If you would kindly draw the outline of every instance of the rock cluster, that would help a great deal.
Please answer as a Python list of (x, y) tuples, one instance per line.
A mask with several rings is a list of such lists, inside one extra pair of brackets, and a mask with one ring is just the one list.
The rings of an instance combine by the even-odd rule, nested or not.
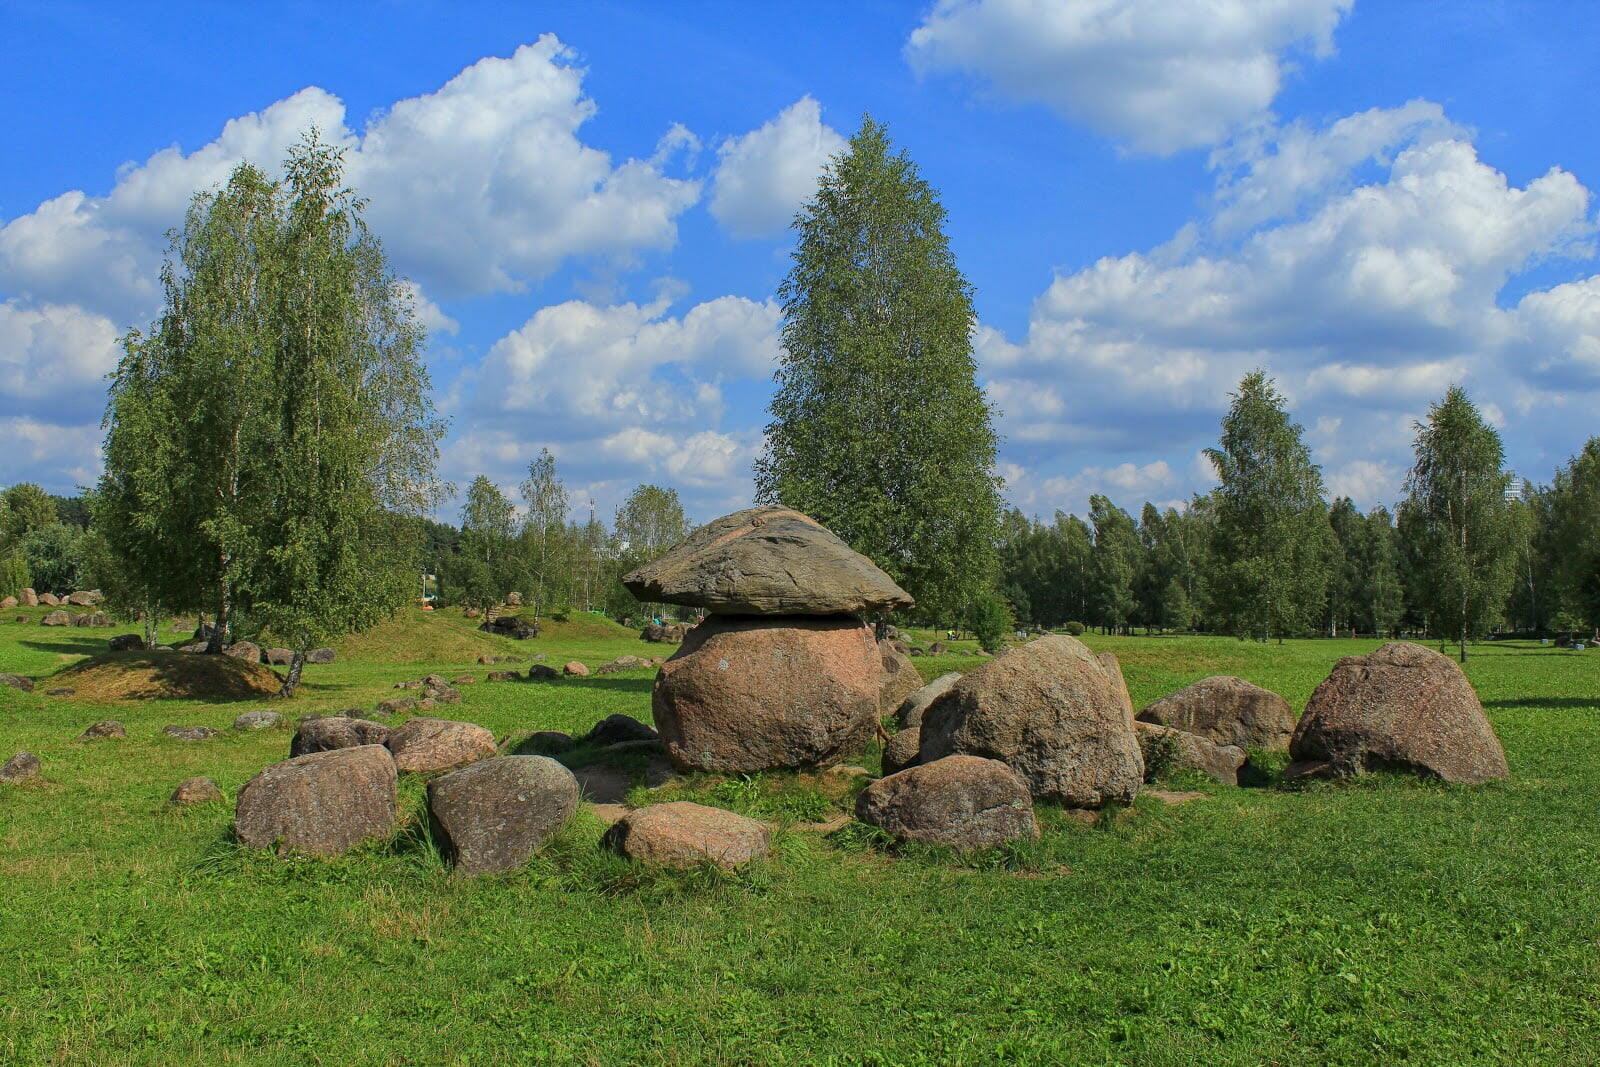
[(643, 601), (673, 603), (705, 609), (710, 615), (685, 635), (680, 649), (660, 668), (651, 704), (669, 758), (678, 769), (731, 774), (828, 766), (863, 750), (875, 732), (884, 694), (907, 692), (916, 672), (886, 683), (885, 656), (859, 614), (908, 608), (913, 600), (881, 570), (811, 518), (786, 508), (760, 507), (733, 513), (698, 529), (667, 554), (624, 577), (627, 588)]

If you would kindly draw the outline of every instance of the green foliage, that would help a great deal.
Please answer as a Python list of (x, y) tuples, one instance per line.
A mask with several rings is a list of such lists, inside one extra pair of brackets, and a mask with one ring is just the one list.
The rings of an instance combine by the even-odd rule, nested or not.
[(611, 543), (611, 555), (604, 608), (614, 619), (638, 615), (641, 610), (648, 615), (663, 616), (671, 612), (669, 606), (661, 604), (640, 605), (621, 583), (621, 578), (635, 568), (658, 557), (687, 536), (689, 526), (676, 490), (653, 485), (639, 485), (631, 492), (617, 512)]
[(1261, 370), (1246, 374), (1223, 421), (1220, 448), (1206, 450), (1218, 472), (1213, 550), (1217, 559), (1211, 591), (1219, 622), (1234, 636), (1265, 638), (1308, 631), (1315, 625), (1328, 583), (1331, 533), (1322, 496), (1322, 478), (1301, 438), (1302, 428), (1288, 418), (1284, 398)]
[(1087, 628), (1084, 623), (1076, 621), (1068, 621), (1063, 628), (1068, 635), (1076, 637), (1084, 634)]
[(1006, 638), (1014, 631), (1016, 624), (1009, 603), (997, 592), (991, 591), (980, 595), (973, 603), (965, 621), (965, 628), (971, 631), (984, 651), (997, 652), (1004, 648)]
[(975, 319), (970, 288), (957, 266), (944, 230), (945, 210), (908, 155), (894, 152), (886, 129), (868, 117), (845, 150), (824, 169), (815, 197), (795, 218), (796, 244), (791, 269), (779, 291), (785, 314), (766, 453), (756, 464), (757, 499), (793, 507), (816, 518), (880, 566), (915, 597), (924, 618), (951, 620), (993, 585), (1000, 504), (993, 468), (996, 443), (989, 404), (976, 383), (970, 335)]
[(1507, 477), (1503, 472), (1503, 449), (1498, 433), (1485, 422), (1462, 388), (1452, 385), (1442, 400), (1431, 408), (1427, 422), (1416, 424), (1415, 463), (1408, 479), (1405, 507), (1412, 520), (1406, 527), (1420, 579), (1421, 600), (1435, 633), (1457, 638), (1460, 658), (1466, 660), (1468, 638), (1486, 633), (1500, 619), (1514, 575), (1514, 518), (1505, 500)]
[(53, 523), (32, 530), (20, 538), (18, 548), (26, 562), (33, 586), (38, 590), (62, 594), (83, 588), (83, 534), (75, 528), (59, 523)]
[(13, 549), (0, 556), (0, 596), (17, 596), (23, 589), (31, 586), (32, 580), (26, 559), (19, 549)]
[(1141, 548), (1138, 532), (1131, 517), (1102, 495), (1092, 495), (1090, 501), (1090, 522), (1094, 530), (1093, 569), (1093, 602), (1102, 625), (1117, 631), (1128, 627), (1136, 610), (1135, 584), (1141, 565)]
[(1139, 740), (1145, 767), (1144, 782), (1156, 782), (1166, 778), (1179, 768), (1182, 754), (1180, 741), (1175, 731), (1165, 731), (1154, 735), (1140, 733)]
[(521, 484), (521, 493), (527, 506), (523, 529), (524, 550), (531, 579), (529, 586), (530, 606), (536, 615), (552, 601), (565, 600), (570, 591), (568, 580), (571, 574), (567, 536), (568, 493), (557, 472), (554, 458), (548, 449), (541, 449), (540, 455), (529, 465), (529, 477)]
[[(221, 642), (235, 615), (249, 618), (301, 650), (374, 625), (415, 594), (418, 584), (416, 516), (437, 498), (433, 473), (442, 426), (433, 416), (428, 377), (420, 357), (424, 338), (407, 290), (390, 272), (379, 242), (364, 227), (362, 202), (343, 183), (343, 150), (320, 141), (314, 131), (290, 151), (281, 185), (248, 163), (237, 166), (222, 189), (196, 195), (163, 267), (164, 310), (148, 335), (130, 333), (113, 383), (107, 415), (107, 471), (100, 490), (107, 543), (127, 573), (146, 583), (143, 600), (170, 610), (212, 608)], [(298, 657), (284, 688), (292, 692), (298, 676)]]
[(30, 533), (59, 522), (54, 499), (35, 483), (17, 483), (0, 492), (0, 546), (14, 546)]

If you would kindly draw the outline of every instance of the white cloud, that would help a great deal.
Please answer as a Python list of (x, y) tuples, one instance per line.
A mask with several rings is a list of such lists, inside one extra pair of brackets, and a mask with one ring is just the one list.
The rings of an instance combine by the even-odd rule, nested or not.
[[(1297, 125), (1244, 151), (1245, 169), (1221, 167), (1215, 216), (1185, 227), (1162, 247), (1102, 259), (1082, 270), (1057, 277), (1035, 303), (1026, 337), (1015, 343), (983, 327), (974, 336), (982, 368), (1002, 411), (1008, 452), (1036, 472), (1028, 492), (1084, 497), (1088, 479), (1129, 498), (1108, 474), (1124, 456), (1138, 469), (1158, 457), (1180, 458), (1214, 441), (1229, 392), (1247, 370), (1264, 366), (1287, 395), (1332, 489), (1364, 503), (1389, 502), (1409, 459), (1414, 420), (1454, 382), (1466, 385), (1489, 420), (1520, 442), (1511, 462), (1552, 466), (1594, 432), (1576, 419), (1571, 390), (1600, 388), (1600, 275), (1530, 292), (1510, 308), (1500, 304), (1507, 282), (1554, 258), (1593, 256), (1589, 191), (1558, 167), (1518, 188), (1485, 161), (1435, 104), (1416, 102), (1388, 113), (1366, 112), (1316, 132)], [(1050, 481), (1063, 442), (1088, 469)], [(1211, 472), (1192, 467), (1174, 481), (1203, 489)]]
[(785, 231), (798, 209), (815, 194), (818, 178), (825, 164), (847, 146), (844, 138), (821, 121), (819, 103), (808, 94), (757, 129), (721, 144), (709, 210), (733, 236), (741, 238), (768, 237)]
[(0, 412), (12, 414), (25, 412), (52, 422), (95, 418), (103, 407), (106, 375), (114, 369), (120, 355), (117, 330), (109, 319), (74, 306), (49, 304), (31, 308), (9, 299), (0, 303)]
[(506, 58), (489, 57), (472, 64), (435, 92), (402, 101), (370, 120), (359, 135), (347, 127), (344, 103), (322, 88), (306, 88), (255, 113), (229, 120), (216, 140), (186, 155), (175, 145), (120, 170), (112, 190), (102, 197), (70, 190), (0, 227), (0, 288), (38, 302), (79, 303), (125, 323), (153, 313), (159, 297), (156, 283), (163, 231), (178, 224), (195, 191), (219, 185), (241, 159), (275, 171), (290, 146), (314, 123), (328, 139), (347, 148), (348, 181), (370, 200), (368, 219), (382, 237), (398, 271), (447, 296), (521, 289), (575, 256), (628, 259), (645, 250), (670, 248), (676, 241), (676, 218), (699, 198), (699, 183), (666, 176), (661, 169), (676, 150), (693, 147), (694, 138), (679, 126), (666, 131), (654, 157), (614, 163), (608, 154), (582, 143), (578, 130), (596, 111), (582, 91), (583, 70), (552, 34)]
[(940, 0), (911, 35), (905, 52), (918, 71), (964, 71), (989, 83), (1008, 97), (1038, 102), (1142, 151), (1164, 154), (1220, 142), (1241, 125), (1261, 116), (1277, 96), (1285, 74), (1284, 52), (1305, 48), (1318, 57), (1331, 54), (1333, 31), (1354, 0)]
[(97, 421), (64, 423), (23, 415), (0, 415), (0, 436), (8, 443), (0, 457), (0, 484), (10, 484), (20, 481), (32, 481), (56, 491), (69, 491), (76, 486), (93, 486), (98, 480), (101, 470), (100, 454), (101, 432)]

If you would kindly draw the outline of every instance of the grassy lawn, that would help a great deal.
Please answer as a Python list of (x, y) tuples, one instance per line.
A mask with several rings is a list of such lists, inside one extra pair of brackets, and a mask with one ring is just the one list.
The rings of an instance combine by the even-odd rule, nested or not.
[[(0, 760), (25, 747), (43, 758), (46, 783), (0, 793), (0, 1062), (213, 1063), (979, 1064), (1002, 1063), (1596, 1063), (1600, 1044), (1600, 656), (1512, 642), (1479, 646), (1468, 670), (1508, 751), (1511, 782), (1461, 789), (1387, 776), (1305, 789), (1223, 787), (1183, 778), (1206, 798), (1173, 808), (1152, 797), (1088, 827), (1046, 809), (1038, 845), (964, 859), (925, 850), (888, 855), (854, 832), (780, 831), (773, 860), (737, 876), (649, 874), (597, 850), (600, 822), (585, 813), (525, 871), (472, 881), (452, 877), (414, 825), (385, 845), (333, 861), (281, 860), (230, 844), (231, 804), (168, 812), (162, 802), (181, 778), (208, 774), (229, 794), (288, 749), (288, 733), (274, 730), (194, 745), (161, 737), (166, 723), (228, 724), (263, 702), (92, 704), (0, 689)], [(291, 714), (370, 705), (426, 671), (484, 674), (477, 655), (544, 653), (551, 664), (666, 653), (600, 621), (572, 621), (523, 644), (486, 636), (452, 613), (412, 617), (344, 645), (336, 665), (307, 667), (305, 691), (280, 709)], [(1337, 657), (1372, 650), (1371, 640), (1253, 645), (1225, 639), (1085, 636), (1091, 647), (1116, 651), (1139, 707), (1207, 674), (1236, 673), (1301, 705)], [(582, 730), (612, 712), (648, 719), (651, 671), (552, 682), (463, 686), (464, 703), (441, 711), (508, 735), (532, 729)], [(762, 781), (693, 780), (666, 790), (785, 820), (849, 809), (849, 792), (778, 776)], [(40, 677), (102, 647), (109, 631), (48, 629), (13, 619), (0, 623), (0, 670)], [(83, 726), (110, 717), (128, 725), (127, 741), (75, 743)], [(959, 641), (953, 654), (915, 660), (925, 677), (978, 664)], [(415, 815), (422, 783), (404, 782), (402, 803)]]

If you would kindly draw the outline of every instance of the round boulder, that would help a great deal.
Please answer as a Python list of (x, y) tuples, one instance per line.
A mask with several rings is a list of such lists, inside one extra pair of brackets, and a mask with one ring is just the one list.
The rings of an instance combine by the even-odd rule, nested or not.
[(1345, 776), (1376, 770), (1402, 770), (1450, 782), (1471, 784), (1506, 778), (1509, 773), (1503, 749), (1475, 693), (1459, 666), (1448, 657), (1414, 643), (1388, 643), (1369, 655), (1343, 658), (1313, 693), (1290, 742), (1288, 777)]
[(603, 837), (602, 844), (625, 856), (648, 865), (687, 868), (709, 863), (726, 868), (733, 868), (767, 854), (770, 846), (770, 831), (764, 823), (721, 809), (680, 801), (642, 808), (632, 812), (613, 824)]
[(451, 769), (494, 756), (497, 751), (494, 735), (485, 728), (470, 723), (422, 717), (413, 719), (389, 731), (387, 743), (398, 769), (405, 772), (427, 772)]
[(252, 663), (260, 663), (262, 658), (261, 649), (254, 643), (247, 641), (241, 641), (224, 647), (223, 654), (231, 657), (240, 659)]
[(873, 782), (857, 797), (856, 818), (899, 839), (943, 845), (965, 851), (993, 846), (1017, 838), (1035, 838), (1039, 832), (1028, 787), (1008, 766), (1000, 761), (956, 754), (897, 773)]
[(1138, 720), (1200, 735), (1218, 745), (1281, 750), (1287, 747), (1295, 726), (1295, 716), (1288, 702), (1277, 694), (1233, 676), (1214, 676), (1199, 681), (1152, 704), (1139, 713)]
[(428, 787), (429, 810), (453, 864), (462, 872), (472, 874), (509, 870), (523, 865), (548, 837), (571, 819), (578, 803), (578, 784), (572, 772), (554, 760), (537, 755), (511, 755), (488, 758), (434, 780)]
[(41, 778), (41, 762), (34, 753), (23, 750), (15, 753), (4, 765), (0, 765), (0, 783), (17, 784), (36, 782)]
[(65, 610), (56, 609), (46, 614), (40, 620), (41, 626), (52, 627), (61, 627), (73, 625), (73, 615)]
[(1082, 643), (1067, 635), (1051, 635), (1013, 648), (973, 669), (927, 708), (922, 720), (920, 762), (926, 764), (949, 755), (962, 754), (1001, 760), (1026, 781), (1033, 796), (1072, 807), (1091, 808), (1110, 802), (1131, 802), (1141, 786), (1144, 769), (1140, 749), (1119, 695), (1099, 661)]
[(661, 667), (651, 696), (654, 719), (671, 760), (677, 768), (727, 774), (823, 767), (862, 752), (876, 731), (882, 663), (870, 629), (854, 616), (810, 617), (737, 617), (712, 615), (690, 631), (679, 651)]
[(580, 661), (569, 661), (563, 666), (562, 671), (566, 676), (577, 677), (587, 677), (591, 673), (588, 667)]
[(241, 789), (236, 803), (235, 832), (243, 843), (252, 847), (272, 847), (328, 855), (340, 854), (365, 841), (387, 837), (393, 830), (396, 814), (397, 781), (395, 764), (388, 750), (379, 744), (302, 755), (267, 767)]
[(128, 633), (111, 637), (108, 641), (109, 651), (116, 652), (143, 650), (146, 644), (142, 635), (133, 633)]
[(391, 731), (383, 724), (364, 719), (344, 716), (330, 716), (316, 719), (303, 720), (291, 742), (290, 756), (295, 757), (321, 752), (370, 745), (385, 745)]
[(282, 724), (283, 720), (281, 713), (273, 711), (255, 711), (241, 714), (235, 718), (232, 725), (235, 730), (250, 731), (274, 728)]

